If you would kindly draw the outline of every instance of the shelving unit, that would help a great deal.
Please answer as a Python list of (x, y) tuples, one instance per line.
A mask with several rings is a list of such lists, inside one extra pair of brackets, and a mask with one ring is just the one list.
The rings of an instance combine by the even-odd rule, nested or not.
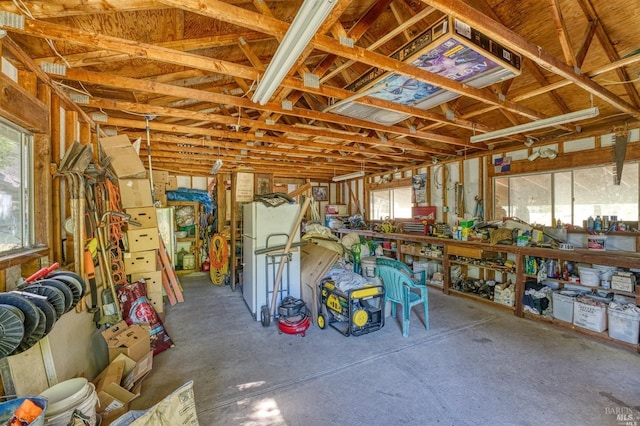
[[(522, 302), (527, 278), (534, 279), (535, 275), (524, 274), (525, 256), (572, 262), (613, 266), (625, 269), (637, 268), (640, 263), (640, 252), (596, 251), (586, 249), (562, 250), (550, 248), (530, 247), (520, 247), (512, 245), (501, 245), (491, 246), (487, 243), (475, 241), (463, 241), (411, 234), (387, 234), (370, 231), (344, 229), (337, 232), (341, 235), (353, 232), (365, 237), (377, 240), (395, 241), (399, 249), (395, 253), (397, 259), (402, 261), (404, 256), (409, 255), (429, 259), (427, 252), (421, 251), (420, 247), (426, 245), (443, 247), (442, 261), (444, 269), (444, 282), (441, 290), (446, 294), (459, 296), (501, 308), (512, 310), (515, 316), (544, 322), (567, 329), (640, 352), (640, 346), (610, 338), (606, 330), (601, 333), (575, 326), (570, 323), (526, 312)], [(495, 277), (495, 274), (507, 274), (512, 280), (514, 287), (514, 307), (504, 305), (481, 297), (475, 294), (458, 291), (451, 284), (450, 269), (452, 265), (459, 265), (465, 268), (482, 268), (486, 278)], [(515, 268), (509, 269), (476, 263), (486, 253), (498, 254), (504, 259), (512, 260)], [(640, 306), (640, 284), (631, 292), (598, 287), (582, 286), (586, 289), (600, 289), (634, 298), (636, 304)], [(568, 285), (579, 286), (579, 283), (558, 279), (548, 279), (546, 280), (558, 282), (560, 286)], [(470, 261), (464, 260), (465, 257), (475, 260)]]
[[(516, 303), (508, 305), (494, 301), (494, 289), (485, 282), (494, 281), (496, 285), (510, 282), (515, 287), (517, 280), (517, 264), (514, 253), (500, 251), (495, 247), (486, 247), (481, 244), (456, 245), (452, 244), (446, 246), (444, 261), (445, 276), (443, 289), (446, 295), (451, 293), (493, 304), (497, 306), (515, 311)], [(452, 266), (460, 266), (460, 280), (452, 284)], [(482, 290), (484, 287), (484, 296), (470, 289)], [(505, 266), (510, 259), (514, 266)], [(473, 287), (477, 283), (483, 283), (477, 288)], [(469, 288), (470, 292), (463, 289)]]
[(193, 216), (193, 227), (188, 231), (188, 235), (183, 238), (176, 238), (175, 253), (176, 258), (181, 249), (188, 247), (187, 251), (195, 256), (194, 269), (182, 269), (182, 265), (176, 265), (176, 273), (181, 275), (200, 271), (200, 249), (202, 245), (200, 238), (200, 231), (199, 227), (200, 215), (200, 203), (189, 201), (168, 201), (167, 205), (175, 209), (174, 217), (176, 221), (175, 231), (180, 231), (180, 222), (179, 211), (183, 209), (188, 213), (184, 214)]

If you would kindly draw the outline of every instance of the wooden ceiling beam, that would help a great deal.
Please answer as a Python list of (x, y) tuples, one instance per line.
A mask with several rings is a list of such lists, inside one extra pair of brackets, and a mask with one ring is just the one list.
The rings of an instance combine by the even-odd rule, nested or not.
[[(176, 162), (181, 161), (192, 164), (196, 161), (214, 161), (219, 158), (225, 161), (233, 161), (238, 157), (244, 157), (243, 161), (268, 166), (276, 162), (282, 166), (301, 167), (313, 166), (319, 170), (335, 171), (344, 173), (351, 171), (355, 167), (364, 167), (367, 172), (377, 172), (386, 168), (395, 166), (406, 165), (406, 163), (373, 165), (365, 159), (356, 161), (352, 158), (342, 158), (343, 163), (337, 162), (327, 162), (320, 152), (315, 156), (310, 153), (306, 156), (302, 152), (298, 157), (292, 156), (288, 153), (281, 155), (271, 155), (264, 153), (258, 156), (247, 153), (243, 154), (240, 152), (245, 148), (237, 148), (236, 152), (218, 155), (216, 151), (205, 152), (201, 147), (192, 146), (188, 147), (173, 145), (152, 146), (152, 160), (163, 156)], [(146, 157), (146, 143), (142, 143), (140, 158)], [(360, 165), (364, 162), (364, 166)]]
[(513, 31), (492, 20), (461, 0), (420, 0), (425, 3), (447, 14), (461, 19), (465, 22), (506, 47), (510, 48), (535, 62), (544, 68), (572, 82), (586, 91), (608, 103), (615, 108), (636, 118), (640, 118), (640, 110), (590, 79), (583, 74), (576, 74), (574, 68), (564, 63)]
[[(377, 130), (429, 140), (451, 144), (478, 148), (476, 144), (472, 145), (457, 138), (425, 132), (410, 133), (408, 129), (398, 126), (386, 126), (329, 113), (318, 112), (297, 108), (290, 110), (283, 110), (279, 104), (269, 103), (262, 107), (255, 104), (249, 99), (194, 89), (112, 75), (104, 73), (98, 73), (68, 68), (66, 78), (77, 81), (122, 89), (127, 89), (156, 94), (162, 94), (187, 99), (195, 99), (205, 102), (228, 104), (248, 109), (258, 109), (269, 110), (275, 113), (290, 115), (311, 120), (319, 120), (344, 125), (356, 126), (364, 129)], [(382, 143), (380, 140), (375, 143)]]
[[(341, 146), (330, 149), (339, 153), (327, 152), (329, 149), (324, 145), (306, 141), (300, 141), (300, 146), (318, 150), (318, 154), (328, 159), (344, 160), (347, 156), (354, 161), (368, 160), (367, 161), (377, 160), (382, 164), (392, 164), (397, 165), (410, 161), (423, 162), (428, 160), (428, 158), (413, 157), (379, 151), (362, 151), (357, 148), (350, 146)], [(247, 146), (242, 146), (236, 141), (232, 141), (227, 138), (221, 140), (218, 138), (209, 140), (206, 138), (199, 138), (184, 136), (176, 136), (164, 133), (153, 132), (150, 137), (153, 142), (182, 145), (201, 145), (209, 149), (223, 149), (226, 151), (230, 150), (247, 149)], [(263, 145), (252, 148), (257, 152), (270, 151), (287, 154), (290, 148), (281, 148), (270, 145), (267, 146)], [(142, 132), (126, 132), (131, 139), (135, 139), (139, 137), (146, 141), (146, 133)]]
[[(493, 96), (486, 90), (474, 88), (462, 83), (377, 53), (358, 47), (351, 48), (342, 45), (334, 39), (318, 34), (311, 40), (311, 45), (328, 53), (334, 53), (340, 56), (403, 75), (425, 82), (476, 100), (501, 107), (533, 120), (546, 118), (545, 115), (508, 100), (502, 100)], [(235, 7), (218, 0), (209, 0), (205, 6), (198, 0), (160, 0), (162, 3), (184, 9), (243, 27), (251, 26), (251, 28), (258, 29), (278, 36), (286, 32), (287, 24), (281, 21), (271, 19), (247, 10)], [(290, 86), (290, 77), (282, 81), (285, 86)], [(364, 97), (356, 101), (364, 103), (372, 97)], [(428, 3), (432, 2), (439, 4), (439, 0), (421, 0)], [(481, 16), (476, 10), (467, 6), (466, 8)], [(627, 104), (620, 100), (619, 106)], [(591, 81), (592, 86), (600, 87)]]
[[(253, 134), (223, 130), (209, 129), (205, 128), (162, 123), (153, 121), (149, 123), (149, 128), (154, 131), (172, 133), (179, 133), (189, 135), (207, 136), (232, 140), (239, 140), (245, 143), (259, 141), (279, 145), (289, 145), (293, 147), (300, 145), (305, 145), (306, 141), (291, 139), (287, 139), (272, 137), (265, 135), (260, 137)], [(108, 117), (106, 125), (122, 128), (145, 129), (146, 125), (145, 121), (139, 120), (134, 120), (112, 117)], [(343, 151), (345, 147), (337, 144), (333, 147), (328, 144), (324, 144), (321, 149), (337, 151)], [(372, 152), (353, 150), (347, 150), (353, 154), (359, 152), (361, 155), (368, 154), (381, 156), (379, 151)]]
[[(272, 38), (258, 32), (242, 32), (240, 33), (219, 35), (215, 36), (192, 39), (170, 41), (153, 44), (152, 46), (186, 52), (202, 49), (214, 48), (230, 46), (236, 44), (241, 37), (246, 41), (261, 41)], [(64, 55), (64, 58), (71, 67), (83, 67), (87, 66), (111, 64), (115, 62), (130, 60), (133, 56), (129, 53), (122, 53), (109, 50), (96, 50), (88, 52)], [(49, 56), (35, 59), (35, 63), (50, 62), (63, 64), (62, 58), (56, 56)]]
[(548, 4), (560, 43), (564, 55), (565, 63), (574, 68), (577, 64), (576, 55), (574, 51), (562, 12), (558, 0), (548, 0)]
[[(532, 90), (528, 90), (521, 94), (512, 96), (512, 100), (518, 102), (538, 96), (573, 84), (570, 80), (560, 80), (544, 87)], [(610, 64), (605, 65), (586, 73), (589, 78), (595, 78), (602, 74), (616, 69), (621, 67), (628, 66), (640, 61), (640, 55), (633, 55)], [(470, 112), (463, 114), (463, 118), (471, 118), (494, 110), (498, 108), (497, 106), (488, 106), (484, 108), (477, 108)]]
[[(221, 124), (228, 128), (237, 125), (247, 128), (254, 126), (256, 122), (252, 119), (232, 117), (224, 108), (222, 115), (162, 107), (151, 107), (147, 105), (129, 102), (95, 98), (90, 98), (88, 106), (109, 111), (130, 111), (137, 114), (154, 114), (160, 117), (174, 117), (191, 120), (203, 120), (211, 124)], [(269, 131), (278, 131), (287, 134), (302, 135), (310, 137), (339, 141), (345, 140), (372, 146), (378, 146), (373, 138), (344, 133), (337, 133), (328, 129), (324, 131), (320, 129), (291, 126), (276, 123), (272, 125), (264, 125), (258, 128), (265, 133)], [(410, 150), (414, 147), (403, 144), (383, 143), (379, 144), (389, 148)], [(319, 144), (309, 145), (319, 149), (335, 149), (335, 144)], [(380, 153), (379, 155), (401, 161), (402, 157), (391, 154)], [(282, 140), (275, 139), (273, 143), (288, 144), (295, 143)], [(447, 154), (446, 151), (433, 149), (433, 153), (440, 154)], [(347, 152), (357, 153), (359, 151), (346, 149)], [(426, 159), (416, 154), (415, 159)]]
[[(22, 3), (21, 7), (28, 7), (28, 11), (35, 19), (46, 19), (77, 16), (84, 15), (120, 12), (132, 12), (141, 10), (162, 9), (168, 8), (155, 0), (84, 0), (80, 1), (76, 0), (36, 0)], [(16, 1), (0, 1), (0, 10), (3, 10), (18, 14), (24, 14), (24, 10), (18, 7)]]
[[(549, 81), (538, 67), (538, 65), (527, 59), (523, 60), (524, 64), (534, 77), (541, 87), (545, 87), (549, 85)], [(569, 108), (562, 98), (554, 91), (547, 92), (549, 96), (553, 102), (559, 109), (561, 113), (566, 113), (571, 112)]]
[(592, 42), (594, 36), (597, 28), (597, 21), (590, 20), (584, 33), (582, 41), (578, 50), (576, 54), (576, 60), (578, 68), (582, 66)]
[[(579, 0), (578, 3), (588, 20), (596, 22), (596, 35), (610, 62), (614, 62), (620, 59), (618, 54), (594, 8), (589, 0)], [(640, 108), (640, 96), (634, 85), (631, 83), (625, 83), (623, 86), (632, 103), (636, 108)], [(628, 74), (624, 68), (621, 67), (616, 69), (617, 76), (621, 82), (628, 82), (630, 79)]]
[[(15, 31), (37, 37), (57, 39), (89, 46), (125, 52), (132, 57), (142, 57), (168, 63), (191, 67), (206, 71), (257, 81), (260, 71), (256, 69), (220, 60), (119, 38), (86, 32), (77, 29), (54, 24), (26, 19), (25, 29)], [(363, 97), (355, 101), (393, 111), (400, 111), (411, 115), (439, 121), (452, 125), (489, 131), (489, 128), (460, 120), (449, 121), (440, 115), (430, 113), (426, 111), (370, 97)], [(453, 84), (459, 93), (465, 93), (464, 87), (488, 102), (492, 102), (483, 92), (441, 76), (411, 66), (384, 56), (370, 52), (372, 64), (376, 64), (376, 58), (384, 60), (386, 69), (392, 68), (398, 64), (406, 72), (402, 74), (413, 76), (413, 70), (420, 73), (421, 77), (414, 76), (422, 80), (431, 75), (437, 77), (441, 85)], [(351, 91), (323, 86), (319, 89), (307, 88), (300, 79), (289, 77), (283, 81), (284, 86), (339, 99), (343, 99), (353, 95)], [(504, 101), (505, 107), (510, 106), (526, 116), (541, 118), (540, 114)], [(325, 37), (333, 48), (340, 47), (340, 50), (355, 50), (346, 48), (335, 40)], [(467, 141), (451, 138), (451, 143), (467, 145)], [(324, 51), (331, 51), (332, 47), (325, 47)], [(440, 135), (429, 135), (432, 140)], [(474, 148), (483, 148), (476, 143)], [(260, 16), (252, 12), (244, 11), (250, 14)]]

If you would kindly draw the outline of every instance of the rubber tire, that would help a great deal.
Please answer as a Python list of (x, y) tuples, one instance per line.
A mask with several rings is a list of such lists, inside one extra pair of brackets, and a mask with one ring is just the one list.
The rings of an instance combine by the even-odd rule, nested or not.
[(270, 310), (268, 306), (263, 306), (261, 309), (261, 323), (263, 327), (267, 327), (270, 325), (271, 321), (271, 317)]
[(317, 324), (320, 329), (325, 329), (326, 327), (326, 318), (324, 314), (322, 313), (320, 313), (317, 318)]

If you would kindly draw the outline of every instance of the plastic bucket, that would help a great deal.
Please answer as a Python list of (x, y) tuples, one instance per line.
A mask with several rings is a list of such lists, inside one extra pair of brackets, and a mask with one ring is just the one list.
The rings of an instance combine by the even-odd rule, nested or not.
[(579, 267), (580, 285), (595, 287), (600, 285), (601, 277), (601, 270), (597, 269), (585, 267)]
[(589, 250), (603, 251), (606, 250), (605, 247), (607, 236), (603, 235), (588, 235), (588, 244), (587, 246)]
[(191, 254), (185, 254), (183, 257), (183, 261), (182, 266), (183, 264), (183, 270), (188, 270), (195, 269), (195, 255)]
[(96, 425), (97, 423), (96, 406), (98, 399), (95, 387), (92, 383), (88, 383), (87, 391), (83, 398), (78, 400), (77, 402), (65, 409), (65, 410), (54, 415), (46, 415), (45, 418), (44, 425), (49, 426), (66, 426), (70, 421), (75, 410), (80, 411), (85, 416), (89, 418), (89, 425)]
[(45, 412), (47, 408), (47, 401), (45, 398), (38, 396), (28, 396), (26, 397), (21, 397), (8, 401), (0, 402), (0, 424), (3, 425), (8, 424), (8, 422), (12, 417), (15, 412), (23, 402), (27, 399), (31, 400), (36, 405), (42, 409), (42, 413), (32, 422), (31, 421), (30, 426), (44, 426)]

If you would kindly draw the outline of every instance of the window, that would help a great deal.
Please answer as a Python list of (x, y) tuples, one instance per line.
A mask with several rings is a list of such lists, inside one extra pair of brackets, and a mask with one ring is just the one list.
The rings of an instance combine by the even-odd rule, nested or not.
[(407, 218), (411, 218), (412, 194), (412, 187), (404, 187), (386, 190), (371, 191), (370, 195), (371, 209), (371, 220), (383, 220), (388, 217), (392, 219)]
[(0, 120), (0, 254), (8, 254), (32, 246), (33, 241), (32, 222), (30, 217), (32, 197), (30, 192), (32, 147), (32, 135), (16, 126)]
[(494, 218), (499, 219), (503, 216), (515, 216), (527, 222), (551, 226), (553, 219), (581, 226), (586, 222), (589, 216), (617, 216), (618, 220), (638, 221), (640, 193), (639, 188), (639, 165), (635, 164), (624, 164), (620, 185), (614, 185), (615, 168), (611, 166), (602, 166), (547, 173), (494, 178), (495, 195), (494, 208)]

